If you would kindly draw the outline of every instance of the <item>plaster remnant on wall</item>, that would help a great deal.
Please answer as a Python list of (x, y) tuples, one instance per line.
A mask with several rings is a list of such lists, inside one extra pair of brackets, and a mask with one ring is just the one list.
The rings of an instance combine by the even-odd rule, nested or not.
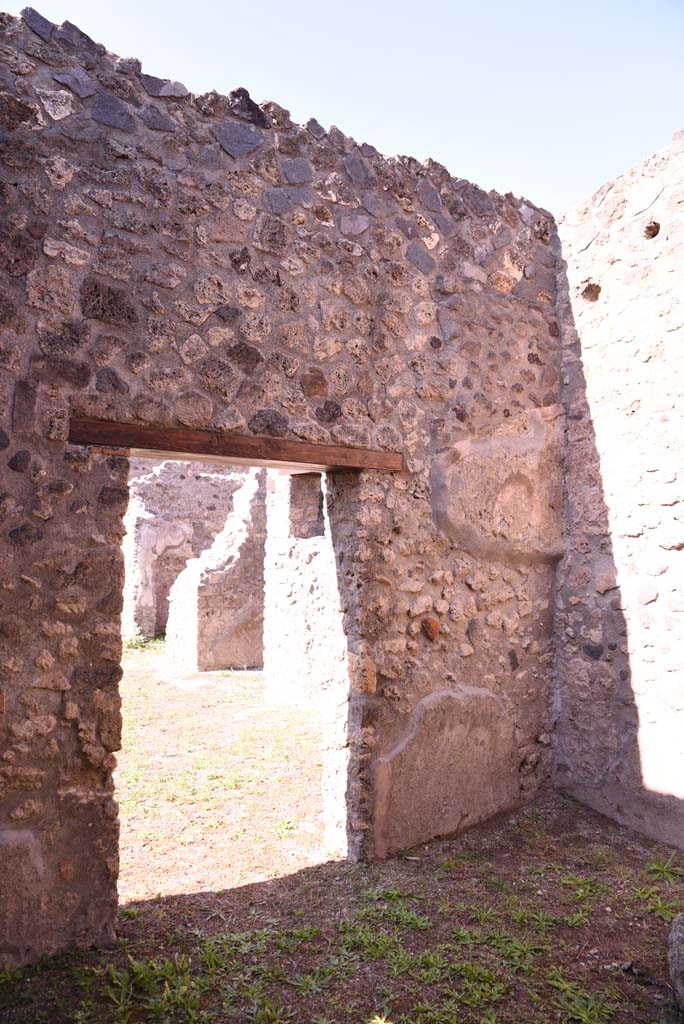
[[(405, 734), (397, 746), (374, 762), (373, 770), (377, 796), (375, 807), (375, 848), (379, 855), (395, 847), (400, 838), (409, 848), (434, 835), (435, 820), (439, 821), (438, 834), (445, 836), (485, 820), (500, 809), (512, 809), (520, 800), (520, 791), (517, 783), (518, 761), (513, 716), (500, 697), (485, 688), (457, 685), (452, 689), (435, 692), (422, 699), (415, 707)], [(421, 822), (419, 813), (407, 818), (405, 808), (430, 807), (429, 820)], [(452, 799), (454, 770), (459, 773), (458, 802)], [(458, 767), (453, 761), (458, 750)]]
[[(558, 719), (557, 784), (600, 811), (657, 838), (684, 847), (684, 523), (682, 491), (684, 476), (682, 381), (684, 374), (684, 293), (680, 282), (684, 245), (684, 134), (679, 132), (671, 145), (625, 173), (561, 219), (559, 227), (568, 278), (559, 277), (563, 352), (563, 390), (567, 419), (565, 446), (565, 521), (566, 555), (559, 567), (556, 608), (556, 696)], [(585, 280), (600, 282), (600, 293), (592, 303), (581, 298)]]
[(537, 561), (552, 563), (562, 556), (559, 510), (562, 502), (562, 407), (554, 406), (533, 410), (507, 422), (490, 435), (468, 438), (453, 445), (448, 452), (434, 458), (430, 474), (430, 499), (435, 520), (441, 530), (462, 550), (475, 557), (506, 563)]

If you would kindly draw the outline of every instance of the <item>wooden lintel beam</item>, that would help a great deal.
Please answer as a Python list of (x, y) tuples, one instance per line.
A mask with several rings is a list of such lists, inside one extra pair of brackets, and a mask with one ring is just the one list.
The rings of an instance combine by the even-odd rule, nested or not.
[(127, 454), (136, 457), (172, 458), (186, 460), (217, 461), (239, 465), (266, 466), (290, 471), (373, 470), (399, 472), (405, 470), (403, 454), (394, 452), (305, 442), (273, 437), (247, 436), (186, 428), (159, 427), (140, 424), (71, 417), (68, 440), (72, 443), (111, 449), (125, 449)]

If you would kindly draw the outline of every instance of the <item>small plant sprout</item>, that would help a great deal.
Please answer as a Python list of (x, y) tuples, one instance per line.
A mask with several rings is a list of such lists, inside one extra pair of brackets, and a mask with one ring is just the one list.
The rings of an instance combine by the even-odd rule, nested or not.
[(665, 860), (658, 858), (646, 865), (646, 872), (653, 880), (665, 882), (670, 888), (684, 879), (684, 869), (678, 866), (675, 862), (675, 854), (673, 853)]

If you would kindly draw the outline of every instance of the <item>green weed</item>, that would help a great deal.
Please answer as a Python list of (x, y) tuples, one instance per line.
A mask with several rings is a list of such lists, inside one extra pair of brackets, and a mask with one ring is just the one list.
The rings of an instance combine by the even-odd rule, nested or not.
[(633, 892), (634, 897), (641, 901), (649, 901), (658, 896), (659, 892), (657, 886), (641, 886), (639, 887), (634, 887)]
[(652, 897), (646, 908), (648, 912), (663, 921), (667, 923), (671, 922), (674, 918), (682, 909), (681, 905), (676, 901), (666, 901), (659, 895)]
[(125, 641), (124, 646), (125, 650), (147, 650), (161, 648), (165, 642), (165, 634), (161, 634), (154, 637), (148, 638), (137, 636), (131, 638)]
[(140, 907), (125, 907), (120, 909), (119, 913), (120, 917), (124, 920), (135, 920), (139, 916), (140, 912)]
[(582, 909), (562, 918), (562, 922), (568, 926), (574, 928), (582, 926), (589, 923), (590, 919), (589, 914), (586, 909)]
[(320, 930), (314, 926), (305, 926), (300, 928), (287, 929), (277, 934), (275, 944), (277, 948), (288, 951), (293, 951), (297, 949), (305, 943), (314, 941), (320, 934)]
[(551, 915), (544, 911), (538, 911), (530, 913), (529, 917), (529, 922), (535, 930), (545, 935), (548, 931), (555, 923), (555, 918)]
[(646, 871), (654, 880), (664, 882), (671, 886), (684, 879), (684, 870), (675, 864), (675, 855), (673, 852), (665, 861), (658, 858), (646, 865)]
[(584, 902), (597, 896), (601, 893), (605, 891), (605, 886), (591, 877), (583, 877), (571, 874), (566, 876), (562, 879), (562, 884), (572, 890), (571, 894), (573, 899), (578, 902)]
[(484, 884), (486, 888), (493, 892), (500, 893), (505, 893), (510, 891), (510, 886), (508, 882), (500, 876), (494, 874), (484, 878)]
[(338, 925), (338, 929), (342, 935), (342, 940), (341, 944), (343, 951), (360, 951), (364, 959), (371, 960), (383, 959), (390, 951), (402, 947), (397, 937), (386, 932), (374, 929), (369, 924), (342, 922)]
[(316, 966), (309, 973), (297, 975), (292, 983), (295, 989), (299, 995), (304, 996), (318, 995), (324, 992), (336, 975), (333, 967), (327, 966)]
[(617, 1008), (614, 1003), (609, 1002), (606, 993), (591, 994), (585, 991), (575, 981), (568, 979), (559, 969), (554, 967), (548, 972), (546, 980), (550, 987), (558, 993), (553, 1002), (554, 1007), (563, 1015), (563, 1019), (570, 1024), (600, 1024), (611, 1019)]
[(603, 994), (582, 994), (569, 996), (561, 995), (554, 1000), (554, 1005), (561, 1013), (566, 1021), (576, 1024), (602, 1024), (612, 1018), (617, 1008), (614, 1004), (608, 1002)]
[(485, 936), (484, 944), (496, 950), (513, 973), (519, 973), (527, 974), (531, 972), (538, 956), (545, 949), (542, 945), (523, 941), (505, 933), (492, 933)]
[(254, 1003), (247, 1013), (247, 1018), (250, 1024), (284, 1024), (295, 1019), (295, 1015), (293, 1011), (287, 1009), (279, 999), (266, 999), (260, 1000)]
[(471, 919), (482, 925), (486, 925), (492, 923), (496, 916), (496, 912), (494, 908), (490, 906), (474, 908), (470, 915)]

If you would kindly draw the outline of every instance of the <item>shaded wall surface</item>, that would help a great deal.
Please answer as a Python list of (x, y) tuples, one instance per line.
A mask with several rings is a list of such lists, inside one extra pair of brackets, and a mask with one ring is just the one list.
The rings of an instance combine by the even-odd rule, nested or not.
[(555, 259), (552, 218), (525, 201), (480, 190), (430, 161), (387, 159), (334, 128), (295, 125), (277, 103), (256, 105), (244, 90), (193, 97), (180, 83), (142, 74), (138, 61), (115, 58), (69, 23), (57, 28), (29, 11), (23, 20), (0, 15), (0, 166), (5, 212), (2, 228), (0, 303), (0, 688), (2, 692), (0, 792), (0, 957), (25, 961), (69, 943), (111, 940), (116, 916), (117, 816), (111, 774), (119, 744), (123, 518), (128, 500), (128, 463), (66, 443), (68, 414), (404, 451), (406, 473), (332, 474), (327, 501), (348, 670), (346, 826), (351, 848), (372, 857), (466, 826), (531, 797), (550, 774), (551, 594), (560, 525), (559, 337), (555, 308)]
[(608, 184), (559, 222), (569, 286), (562, 298), (563, 350), (563, 389), (567, 414), (566, 479), (566, 556), (560, 568), (557, 615), (558, 783), (592, 806), (654, 836), (684, 846), (684, 406), (681, 393), (684, 374), (684, 308), (682, 280), (684, 253), (684, 134), (677, 135), (672, 145)]
[(169, 592), (190, 558), (195, 558), (212, 545), (215, 538), (223, 529), (231, 510), (233, 493), (240, 485), (242, 474), (213, 465), (170, 461), (156, 462), (149, 459), (131, 459), (129, 471), (129, 504), (125, 519), (126, 537), (123, 545), (126, 575), (122, 619), (122, 637), (139, 636), (147, 638), (165, 634), (169, 612)]

